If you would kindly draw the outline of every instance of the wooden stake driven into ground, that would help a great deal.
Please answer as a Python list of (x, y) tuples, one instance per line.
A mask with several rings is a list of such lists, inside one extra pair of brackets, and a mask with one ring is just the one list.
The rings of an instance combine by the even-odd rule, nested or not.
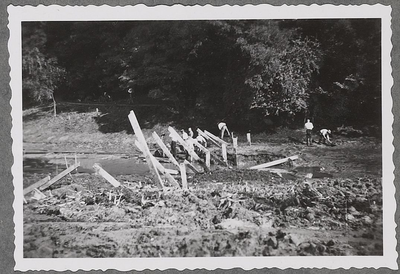
[(174, 136), (177, 140), (184, 148), (190, 155), (193, 159), (194, 160), (199, 162), (208, 173), (209, 169), (202, 159), (195, 153), (193, 149), (191, 149), (188, 145), (182, 138), (172, 127), (168, 127), (169, 132)]
[(29, 193), (35, 189), (36, 189), (44, 184), (50, 180), (50, 176), (48, 176), (35, 183), (29, 186), (23, 190), (23, 195), (25, 195)]
[(221, 147), (221, 144), (210, 137), (206, 134), (200, 129), (197, 129), (198, 134), (207, 140), (211, 141), (213, 143), (219, 147)]
[[(164, 175), (170, 183), (174, 185), (179, 186), (179, 184), (171, 175), (158, 161), (154, 156), (150, 154), (150, 158), (154, 165), (162, 175)], [(144, 155), (144, 149), (143, 147), (138, 140), (135, 140), (135, 144), (142, 152)]]
[(72, 171), (78, 167), (79, 167), (80, 163), (79, 162), (71, 166), (56, 176), (52, 179), (45, 183), (39, 187), (39, 190), (43, 190), (47, 188)]
[(96, 174), (98, 174), (100, 175), (105, 179), (111, 184), (115, 187), (119, 187), (121, 184), (115, 178), (102, 168), (99, 164), (95, 163), (93, 166), (94, 171), (95, 169)]
[(229, 144), (220, 138), (214, 135), (206, 130), (204, 130), (204, 133), (213, 139), (221, 143), (222, 144), (228, 145)]
[(151, 158), (151, 154), (146, 142), (145, 138), (135, 115), (133, 111), (131, 110), (129, 115), (128, 116), (129, 119), (135, 134), (139, 142), (143, 147), (143, 153), (145, 157), (151, 173), (152, 173), (163, 190), (164, 186), (161, 178), (154, 163)]
[(163, 151), (165, 155), (169, 158), (169, 160), (179, 168), (180, 166), (180, 165), (171, 153), (162, 140), (158, 135), (156, 132), (153, 132), (152, 136)]
[(187, 184), (187, 182), (186, 167), (184, 163), (181, 163), (180, 166), (180, 170), (182, 183), (182, 187), (185, 191), (186, 190), (188, 189)]
[(276, 165), (284, 163), (290, 160), (293, 160), (298, 159), (298, 155), (295, 155), (293, 156), (281, 159), (266, 163), (250, 167), (249, 169), (261, 169)]

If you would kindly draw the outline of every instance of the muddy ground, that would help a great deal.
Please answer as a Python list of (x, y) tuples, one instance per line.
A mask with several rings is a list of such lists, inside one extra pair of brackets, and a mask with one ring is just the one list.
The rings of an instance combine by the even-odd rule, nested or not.
[[(381, 142), (378, 138), (364, 136), (358, 137), (334, 136), (335, 146), (314, 144), (310, 148), (301, 143), (303, 136), (302, 130), (281, 130), (276, 134), (254, 136), (252, 145), (245, 144), (245, 136), (239, 136), (239, 169), (232, 161), (228, 167), (213, 163), (211, 173), (188, 174), (188, 192), (168, 185), (165, 191), (161, 191), (153, 182), (143, 159), (133, 145), (133, 136), (126, 132), (104, 134), (96, 132), (95, 125), (89, 127), (90, 133), (81, 129), (74, 132), (71, 121), (76, 116), (89, 116), (94, 113), (67, 113), (54, 118), (44, 116), (24, 121), (24, 188), (49, 174), (53, 177), (65, 168), (65, 157), (72, 165), (75, 154), (86, 167), (63, 178), (42, 192), (47, 196), (41, 198), (32, 193), (26, 196), (28, 202), (24, 204), (24, 257), (30, 258), (45, 257), (176, 257), (199, 256), (278, 256), (327, 255), (331, 256), (362, 255), (382, 255), (382, 193)], [(116, 189), (101, 177), (90, 172), (90, 164), (103, 161), (103, 166), (122, 184)], [(299, 159), (276, 166), (270, 171), (247, 170), (248, 166), (286, 157), (299, 154)], [(161, 125), (154, 129), (159, 133), (167, 129)], [(228, 146), (229, 159), (233, 159), (233, 149)], [(127, 161), (133, 165), (123, 168)], [(150, 136), (151, 130), (145, 131), (145, 135)]]

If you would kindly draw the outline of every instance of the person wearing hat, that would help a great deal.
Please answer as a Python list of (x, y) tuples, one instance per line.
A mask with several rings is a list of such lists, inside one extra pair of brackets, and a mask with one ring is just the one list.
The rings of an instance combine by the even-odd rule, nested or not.
[(322, 141), (325, 145), (328, 141), (329, 144), (333, 143), (330, 141), (330, 138), (331, 130), (327, 129), (321, 129), (319, 133), (320, 134), (319, 141), (319, 145)]
[(309, 120), (311, 119), (307, 119), (307, 122), (305, 123), (306, 135), (306, 140), (307, 146), (311, 145), (312, 141), (312, 136), (311, 136), (313, 128), (314, 128), (313, 123)]

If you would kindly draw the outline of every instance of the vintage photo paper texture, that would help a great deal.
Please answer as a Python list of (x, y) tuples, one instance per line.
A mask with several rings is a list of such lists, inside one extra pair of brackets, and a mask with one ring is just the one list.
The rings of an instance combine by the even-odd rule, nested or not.
[[(8, 45), (12, 95), (11, 103), (12, 109), (12, 131), (14, 164), (12, 168), (15, 200), (13, 204), (15, 229), (15, 270), (23, 271), (32, 270), (51, 270), (64, 271), (117, 269), (121, 271), (150, 269), (155, 270), (175, 269), (179, 270), (190, 269), (229, 269), (238, 267), (248, 270), (256, 268), (275, 267), (282, 269), (307, 267), (312, 268), (365, 268), (365, 267), (398, 269), (397, 260), (394, 213), (396, 206), (392, 155), (394, 151), (392, 128), (393, 121), (391, 89), (393, 84), (390, 53), (392, 49), (391, 38), (391, 7), (379, 4), (375, 5), (319, 5), (275, 6), (267, 5), (223, 6), (185, 6), (181, 5), (148, 7), (142, 4), (133, 6), (110, 7), (105, 5), (99, 6), (59, 6), (55, 5), (45, 6), (8, 6), (10, 39)], [(222, 224), (211, 228), (200, 229), (195, 232), (200, 235), (205, 231), (208, 236), (198, 236), (204, 239), (213, 233), (224, 233), (234, 241), (224, 240), (213, 242), (213, 253), (205, 251), (207, 243), (212, 237), (206, 241), (196, 243), (196, 247), (190, 247), (190, 237), (187, 241), (184, 236), (193, 232), (190, 227), (183, 232), (170, 227), (175, 233), (171, 245), (157, 246), (155, 238), (165, 235), (165, 243), (171, 235), (155, 224), (141, 227), (146, 227), (148, 233), (136, 234), (132, 232), (138, 227), (122, 219), (111, 219), (119, 214), (137, 216), (139, 210), (133, 206), (123, 208), (119, 205), (127, 204), (125, 194), (91, 187), (92, 194), (101, 191), (106, 203), (110, 203), (108, 220), (104, 216), (90, 216), (78, 218), (68, 218), (77, 212), (83, 212), (78, 207), (92, 207), (94, 212), (100, 208), (101, 203), (95, 200), (91, 203), (88, 196), (83, 198), (84, 192), (81, 185), (75, 183), (73, 177), (79, 178), (79, 174), (74, 171), (65, 174), (65, 178), (70, 178), (75, 187), (61, 194), (55, 189), (45, 190), (30, 189), (31, 200), (27, 201), (25, 179), (33, 173), (46, 174), (39, 170), (46, 167), (39, 164), (35, 166), (35, 171), (28, 171), (26, 164), (35, 160), (31, 154), (43, 154), (60, 151), (49, 136), (41, 136), (27, 145), (26, 133), (28, 118), (31, 127), (40, 116), (40, 112), (25, 115), (24, 111), (29, 109), (23, 101), (23, 90), (27, 77), (23, 72), (27, 62), (40, 63), (40, 71), (48, 70), (58, 75), (54, 64), (54, 59), (46, 59), (37, 48), (30, 51), (32, 58), (24, 58), (24, 29), (34, 29), (42, 23), (55, 26), (58, 22), (68, 27), (70, 23), (79, 23), (86, 24), (95, 23), (99, 25), (98, 32), (102, 31), (102, 24), (114, 23), (139, 24), (157, 24), (162, 27), (176, 21), (192, 22), (225, 22), (280, 20), (290, 22), (305, 20), (358, 20), (365, 22), (375, 20), (380, 27), (380, 55), (375, 61), (380, 63), (379, 85), (381, 90), (380, 99), (376, 105), (381, 111), (380, 115), (382, 132), (380, 143), (381, 149), (381, 168), (378, 173), (380, 177), (377, 181), (382, 185), (375, 201), (369, 196), (362, 201), (370, 205), (364, 216), (349, 201), (363, 198), (372, 182), (359, 179), (358, 184), (354, 183), (348, 186), (348, 193), (342, 193), (343, 197), (349, 197), (343, 205), (343, 212), (333, 206), (324, 210), (337, 210), (338, 224), (341, 219), (345, 226), (335, 232), (334, 238), (327, 227), (315, 225), (324, 214), (316, 214), (312, 204), (303, 205), (304, 213), (301, 218), (307, 220), (301, 223), (311, 239), (317, 235), (327, 235), (325, 239), (317, 243), (304, 238), (297, 239), (293, 236), (298, 228), (285, 226), (279, 227), (271, 223), (266, 234), (262, 232), (263, 228), (261, 224), (247, 228), (248, 222), (234, 220), (233, 216), (225, 217), (237, 228), (224, 232), (218, 231), (226, 222), (217, 219), (212, 215), (207, 215), (210, 224)], [(92, 98), (74, 98), (74, 104), (93, 104), (90, 114), (96, 119), (100, 119), (106, 115), (111, 115), (101, 106), (113, 103), (116, 98), (112, 92), (100, 91), (99, 100)], [(84, 149), (77, 147), (69, 147), (70, 155), (58, 154), (58, 162), (62, 163), (56, 173), (49, 174), (52, 179), (68, 167), (73, 170), (73, 165), (88, 160), (80, 155)], [(127, 92), (118, 104), (127, 104), (135, 100), (135, 90), (140, 84), (140, 79), (135, 79), (135, 84), (128, 81), (124, 82), (127, 76), (121, 71), (120, 84), (128, 88), (130, 83), (133, 89), (126, 88)], [(106, 232), (113, 229), (120, 232), (122, 240), (129, 242), (129, 237), (141, 237), (143, 246), (138, 246), (139, 239), (134, 239), (135, 245), (125, 250), (117, 242), (107, 243), (112, 237)], [(135, 184), (122, 180), (116, 181), (98, 166), (97, 174), (110, 189), (123, 182), (124, 187), (131, 190)], [(349, 82), (357, 81), (360, 86), (365, 79), (356, 79), (357, 75), (349, 74), (345, 82), (333, 82), (340, 92), (351, 90)], [(219, 197), (217, 208), (231, 208), (235, 203), (240, 204), (240, 196), (231, 195), (224, 198)], [(142, 206), (166, 207), (165, 201), (159, 201), (151, 205), (153, 197), (142, 197), (138, 198)], [(103, 237), (96, 242), (91, 237), (94, 246), (84, 242), (100, 229), (104, 229)], [(375, 217), (383, 223), (375, 236), (369, 232)], [(349, 240), (347, 252), (340, 252), (338, 248), (342, 236)], [(250, 49), (251, 45), (241, 45), (258, 60), (266, 52), (260, 51), (260, 56), (253, 55), (257, 48)], [(79, 56), (63, 52), (64, 58), (79, 64)], [(78, 110), (67, 115), (57, 113), (59, 119), (70, 121)], [(157, 251), (156, 255), (138, 252), (150, 246)], [(126, 112), (126, 122), (129, 127), (134, 124), (133, 115)], [(51, 203), (51, 198), (59, 195), (63, 197), (63, 204)], [(271, 221), (275, 214), (288, 218), (287, 211), (272, 211)], [(88, 42), (81, 37), (70, 44), (74, 46)], [(149, 96), (157, 97), (161, 93), (160, 89), (152, 89)], [(253, 245), (255, 250), (252, 254), (244, 251), (246, 245)], [(183, 210), (182, 216), (187, 219), (194, 218), (189, 211)], [(291, 252), (279, 252), (279, 245), (286, 245)], [(54, 27), (54, 31), (61, 37), (65, 29)], [(351, 197), (353, 188), (366, 189)], [(313, 191), (319, 195), (319, 200), (329, 199), (317, 190)], [(356, 235), (351, 232), (357, 222), (360, 224)], [(74, 228), (66, 231), (59, 228), (69, 224)], [(282, 178), (281, 170), (274, 170), (276, 178)], [(68, 252), (62, 253), (63, 247), (75, 246)], [(306, 175), (302, 180), (319, 183)], [(39, 31), (36, 36), (37, 41), (45, 39)], [(88, 75), (82, 75), (82, 83), (89, 81)], [(37, 89), (46, 94), (46, 87), (42, 85)], [(235, 251), (224, 253), (218, 249), (234, 249)], [(196, 248), (204, 253), (190, 252), (190, 248)], [(166, 72), (157, 67), (160, 71), (154, 74), (159, 76)], [(113, 69), (111, 64), (104, 66), (104, 70)], [(326, 149), (321, 144), (311, 149)], [(99, 63), (89, 64), (82, 64), (82, 66), (97, 66)], [(68, 205), (77, 205), (72, 213)], [(256, 86), (254, 78), (247, 84)], [(103, 153), (92, 147), (92, 153)], [(121, 44), (134, 42), (121, 39)], [(189, 253), (182, 253), (183, 244)], [(260, 206), (254, 216), (260, 216)], [(376, 211), (381, 212), (382, 217), (376, 217), (378, 213), (374, 215)], [(203, 45), (194, 43), (196, 50)], [(114, 59), (109, 56), (100, 56), (109, 60)], [(135, 147), (132, 133), (131, 147)], [(355, 141), (349, 137), (347, 145)], [(36, 177), (36, 182), (47, 176)], [(143, 37), (152, 33), (143, 31)], [(180, 238), (181, 247), (175, 246)], [(137, 50), (147, 45), (139, 44)], [(372, 243), (362, 247), (367, 240)], [(115, 161), (115, 158), (110, 158), (107, 163)], [(304, 44), (299, 48), (303, 49), (309, 44)], [(98, 80), (104, 85), (106, 79)], [(300, 155), (300, 159), (306, 159), (305, 155)], [(314, 27), (319, 24), (315, 22), (311, 23)], [(139, 114), (137, 119), (142, 126)], [(36, 124), (39, 131), (42, 125)], [(47, 151), (43, 152), (45, 142)], [(234, 43), (242, 42), (237, 38)], [(312, 183), (307, 185), (313, 190)], [(36, 96), (45, 96), (38, 92)], [(94, 143), (97, 135), (93, 134)], [(88, 32), (89, 37), (95, 34)], [(49, 113), (54, 110), (50, 106)], [(54, 127), (55, 135), (58, 128)], [(56, 52), (58, 47), (52, 47)], [(194, 48), (192, 54), (197, 54)], [(81, 130), (86, 130), (84, 124)], [(299, 252), (303, 247), (304, 253)], [(243, 67), (237, 68), (246, 71)], [(126, 131), (133, 133), (132, 129)], [(78, 154), (78, 159), (73, 157)], [(334, 184), (334, 178), (330, 182)]]

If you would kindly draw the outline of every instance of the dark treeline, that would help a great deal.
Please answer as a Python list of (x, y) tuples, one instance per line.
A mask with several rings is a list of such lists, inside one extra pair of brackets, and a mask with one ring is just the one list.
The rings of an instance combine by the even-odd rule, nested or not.
[(263, 130), (272, 125), (301, 125), (305, 117), (311, 117), (317, 123), (330, 126), (343, 125), (380, 125), (381, 113), (381, 33), (379, 19), (343, 19), (339, 20), (259, 20), (205, 21), (149, 21), (127, 22), (27, 22), (22, 25), (23, 51), (23, 94), (25, 103), (48, 101), (83, 101), (90, 102), (107, 99), (118, 102), (128, 102), (128, 89), (132, 89), (135, 103), (156, 103), (168, 106), (181, 116), (211, 122), (224, 120), (237, 130)]

